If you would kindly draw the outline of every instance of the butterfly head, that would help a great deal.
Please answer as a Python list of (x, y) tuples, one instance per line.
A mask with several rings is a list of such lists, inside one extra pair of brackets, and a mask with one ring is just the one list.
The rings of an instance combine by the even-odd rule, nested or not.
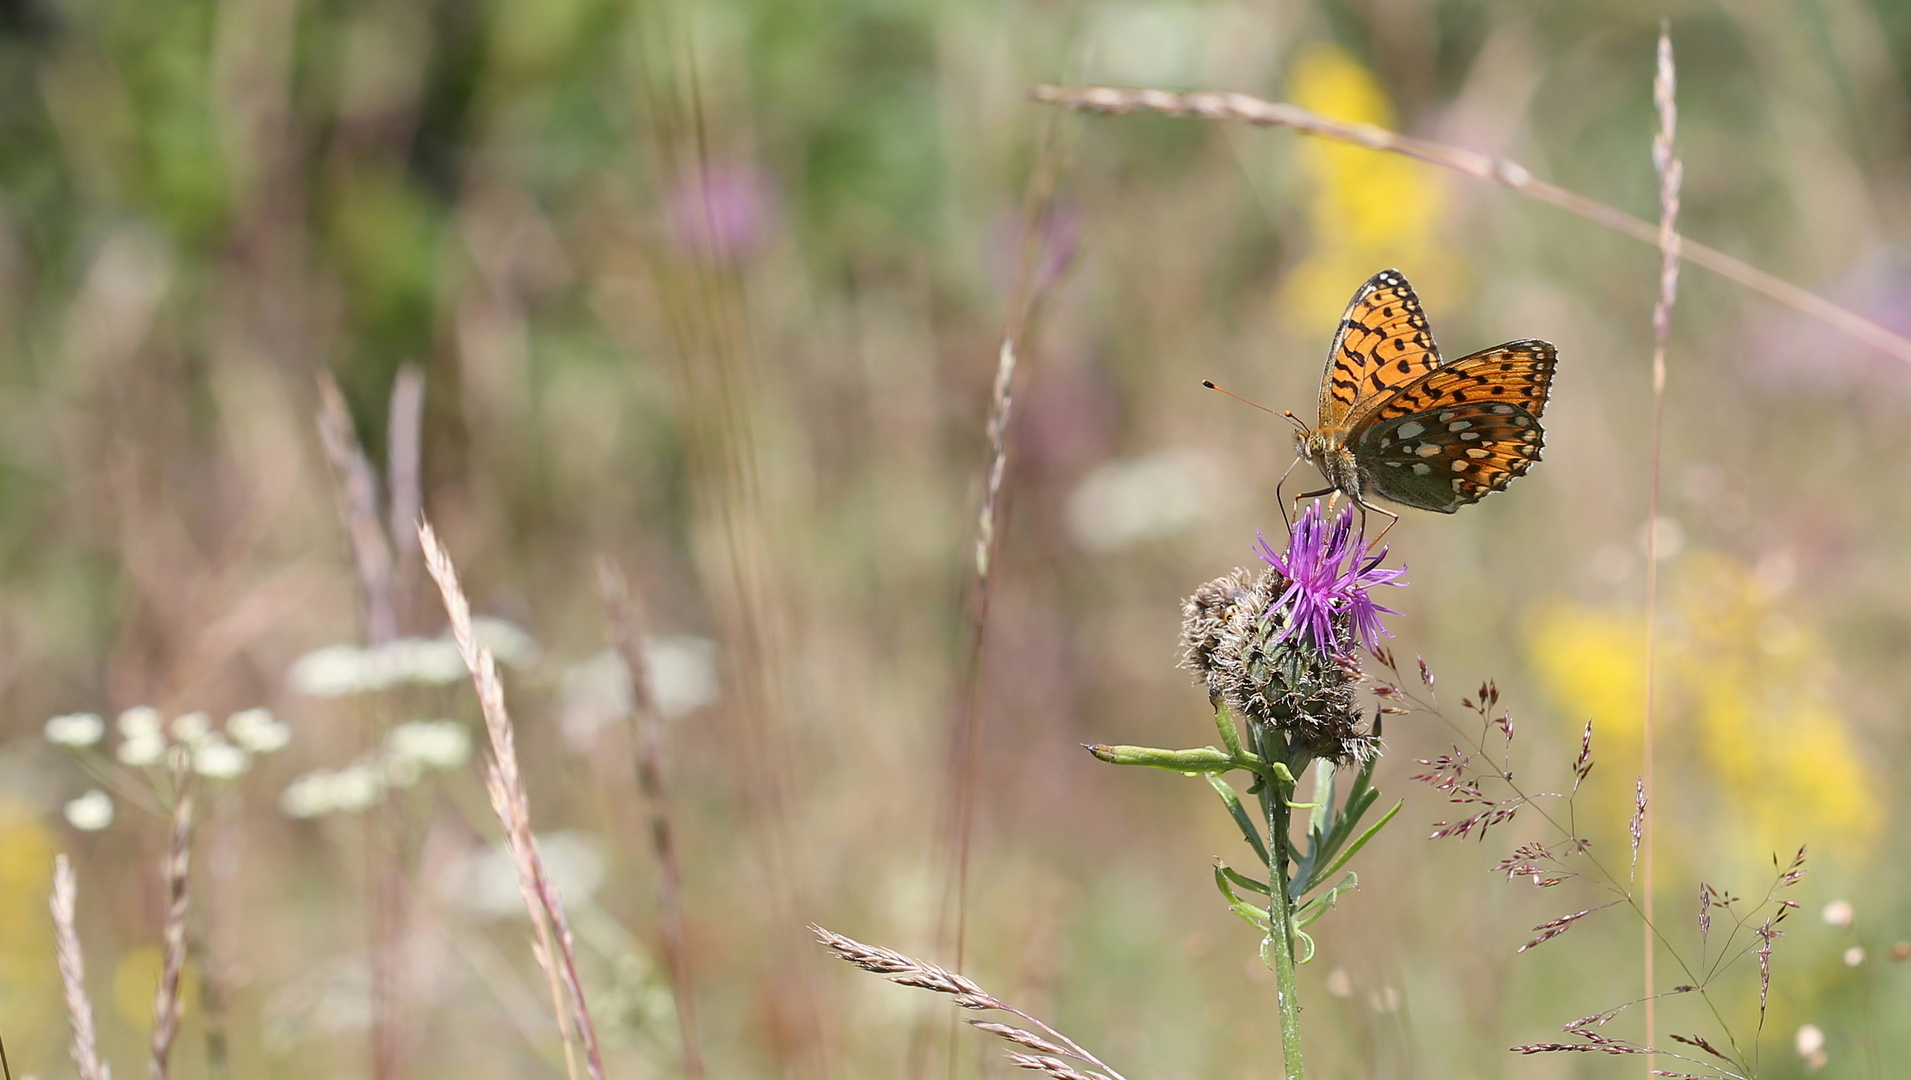
[(1297, 428), (1293, 436), (1296, 455), (1326, 472), (1328, 460), (1333, 456), (1333, 447), (1324, 433), (1303, 426)]

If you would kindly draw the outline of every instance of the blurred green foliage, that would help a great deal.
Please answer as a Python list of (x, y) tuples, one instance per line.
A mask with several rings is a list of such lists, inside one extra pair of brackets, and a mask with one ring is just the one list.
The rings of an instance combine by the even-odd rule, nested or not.
[[(929, 951), (948, 855), (936, 832), (953, 716), (968, 693), (964, 603), (996, 348), (1013, 296), (1030, 177), (1057, 177), (1011, 436), (1006, 518), (980, 675), (979, 800), (967, 962), (977, 976), (1137, 1075), (1273, 1076), (1272, 985), (1208, 885), (1208, 856), (1233, 844), (1202, 793), (1094, 767), (1078, 743), (1192, 744), (1210, 737), (1204, 700), (1171, 667), (1179, 597), (1249, 557), (1288, 459), (1286, 430), (1198, 388), (1206, 376), (1280, 410), (1312, 402), (1335, 305), (1368, 273), (1394, 260), (1418, 285), (1448, 356), (1524, 335), (1555, 340), (1563, 358), (1544, 465), (1510, 491), (1451, 519), (1412, 518), (1389, 538), (1413, 574), (1396, 645), (1461, 684), (1496, 676), (1521, 722), (1520, 769), (1562, 776), (1588, 714), (1611, 730), (1595, 839), (1622, 846), (1636, 719), (1630, 632), (1641, 618), (1653, 250), (1494, 188), (1284, 133), (1153, 118), (1059, 117), (1024, 98), (1035, 81), (1227, 88), (1292, 99), (1306, 57), (1323, 58), (1403, 130), (1513, 157), (1544, 177), (1647, 218), (1656, 214), (1649, 77), (1661, 17), (1678, 47), (1689, 233), (1910, 333), (1911, 8), (1864, 0), (1718, 6), (1393, 0), (916, 4), (861, 0), (678, 4), (585, 0), (6, 0), (0, 14), (0, 769), (24, 857), (49, 836), (75, 855), (96, 1000), (151, 957), (163, 823), (129, 804), (105, 833), (68, 829), (59, 808), (93, 782), (38, 734), (56, 712), (273, 706), (298, 736), (229, 791), (208, 818), (195, 903), (236, 1075), (368, 1075), (367, 874), (383, 850), (402, 868), (408, 932), (429, 962), (409, 975), (403, 1076), (507, 1076), (557, 1062), (521, 929), (446, 901), (445, 868), (495, 834), (474, 775), (399, 797), (395, 814), (293, 822), (275, 808), (292, 778), (369, 754), (392, 722), (477, 713), (461, 692), (320, 701), (286, 685), (297, 656), (360, 635), (351, 556), (313, 424), (318, 373), (336, 374), (373, 463), (387, 464), (391, 386), (406, 362), (425, 372), (422, 492), (482, 610), (521, 622), (545, 647), (511, 682), (538, 824), (600, 837), (609, 870), (578, 918), (619, 1076), (677, 1071), (676, 1032), (655, 953), (656, 881), (620, 728), (567, 728), (566, 676), (606, 645), (592, 561), (608, 555), (637, 581), (656, 631), (718, 641), (724, 696), (670, 729), (692, 957), (713, 1074), (870, 1075), (901, 1072), (919, 1028), (906, 992), (818, 966), (799, 930), (807, 920), (912, 951)], [(1682, 548), (1665, 566), (1677, 676), (1663, 706), (1662, 909), (1686, 937), (1695, 882), (1759, 888), (1767, 845), (1823, 851), (1778, 958), (1764, 1075), (1803, 1075), (1790, 1041), (1802, 1022), (1825, 1028), (1834, 1070), (1903, 1056), (1911, 969), (1888, 958), (1910, 929), (1900, 787), (1911, 610), (1900, 463), (1911, 455), (1911, 372), (1801, 316), (1690, 269), (1675, 320), (1664, 479)], [(1429, 846), (1418, 837), (1447, 807), (1405, 780), (1451, 733), (1403, 725), (1375, 782), (1408, 800), (1302, 974), (1319, 1076), (1607, 1075), (1632, 1063), (1508, 1061), (1503, 1049), (1637, 994), (1638, 928), (1614, 917), (1515, 958), (1521, 932), (1572, 904), (1489, 876), (1500, 849)], [(1071, 509), (1099, 470), (1171, 451), (1202, 512), (1124, 531)], [(46, 939), (10, 917), (0, 1002), (44, 1001)], [(10, 1004), (0, 1018), (16, 1070), (65, 1069), (59, 1026)], [(401, 630), (430, 637), (443, 625), (413, 564), (401, 569)], [(142, 1018), (102, 1003), (108, 1051), (122, 1072), (139, 1067)], [(39, 912), (45, 873), (7, 862), (0, 909)], [(1344, 200), (1353, 179), (1406, 223), (1365, 235)], [(208, 1014), (190, 1010), (178, 1075), (206, 1075)], [(1850, 929), (1816, 921), (1834, 896), (1857, 905)]]

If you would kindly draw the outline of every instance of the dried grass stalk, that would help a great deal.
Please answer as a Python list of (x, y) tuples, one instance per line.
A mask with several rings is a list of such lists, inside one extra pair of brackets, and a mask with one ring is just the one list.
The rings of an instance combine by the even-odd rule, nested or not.
[(75, 924), (76, 886), (74, 875), (67, 855), (56, 855), (54, 883), (50, 904), (55, 930), (57, 964), (61, 978), (65, 1005), (73, 1037), (71, 1055), (81, 1080), (111, 1080), (110, 1066), (100, 1058), (92, 1008), (85, 987), (85, 971), (83, 955)]
[[(1035, 101), (1101, 113), (1122, 114), (1143, 111), (1172, 116), (1237, 120), (1264, 126), (1279, 126), (1373, 149), (1412, 157), (1480, 179), (1500, 183), (1526, 196), (1567, 211), (1648, 244), (1660, 244), (1659, 228), (1651, 223), (1583, 195), (1533, 177), (1528, 170), (1514, 161), (1432, 141), (1406, 136), (1372, 125), (1332, 119), (1288, 103), (1273, 102), (1243, 93), (1206, 91), (1178, 93), (1163, 90), (1037, 85), (1030, 92)], [(1911, 340), (1837, 304), (1711, 247), (1674, 234), (1683, 258), (1817, 319), (1904, 362), (1911, 363)]]
[(388, 508), (388, 530), (397, 565), (396, 577), (409, 588), (409, 572), (416, 564), (419, 552), (416, 542), (415, 524), (422, 513), (422, 429), (426, 382), (424, 372), (413, 363), (400, 367), (392, 392), (389, 407), (387, 478)]
[(377, 476), (361, 447), (344, 397), (328, 371), (318, 377), (320, 404), (317, 423), (324, 451), (338, 481), (343, 512), (365, 608), (366, 637), (371, 644), (380, 645), (395, 639), (397, 634), (392, 595), (392, 549), (379, 520), (379, 496)]
[[(868, 945), (813, 924), (809, 928), (819, 941), (842, 959), (862, 969), (887, 977), (890, 981), (950, 996), (957, 1007), (981, 1011), (992, 1010), (1012, 1014), (1040, 1029), (1046, 1038), (1024, 1029), (993, 1023), (970, 1021), (975, 1027), (1018, 1045), (1041, 1051), (1037, 1056), (1011, 1051), (1008, 1056), (1019, 1067), (1044, 1072), (1058, 1080), (1126, 1080), (1123, 1076), (1080, 1045), (1042, 1021), (1001, 1000), (964, 975), (889, 949)], [(1062, 1058), (1071, 1058), (1093, 1067), (1100, 1072), (1078, 1070)]]
[(503, 827), (506, 847), (515, 868), (521, 893), (536, 934), (535, 952), (549, 982), (570, 1076), (576, 1075), (572, 1035), (581, 1040), (591, 1080), (603, 1080), (604, 1074), (600, 1049), (576, 967), (574, 942), (560, 894), (550, 880), (537, 849), (515, 750), (515, 732), (505, 705), (504, 691), (492, 653), (475, 642), (469, 602), (461, 590), (453, 564), (429, 524), (421, 518), (417, 528), (426, 568), (439, 587), (457, 646), (472, 677), (484, 718), (492, 754), (486, 770), (486, 791)]
[(992, 405), (986, 428), (990, 444), (990, 464), (986, 475), (983, 505), (979, 517), (975, 550), (975, 561), (978, 578), (984, 580), (989, 577), (999, 512), (999, 500), (1006, 467), (1007, 450), (1006, 437), (1013, 404), (1011, 390), (1017, 359), (1013, 340), (1005, 338), (1001, 344), (998, 357), (998, 370), (993, 384)]
[(1656, 628), (1657, 624), (1659, 539), (1667, 349), (1671, 315), (1678, 288), (1682, 240), (1677, 231), (1683, 169), (1674, 149), (1677, 123), (1675, 62), (1667, 24), (1663, 23), (1657, 49), (1653, 95), (1659, 123), (1652, 147), (1652, 159), (1660, 180), (1660, 219), (1657, 240), (1662, 255), (1658, 297), (1653, 314), (1654, 339), (1646, 565), (1645, 699), (1642, 726), (1642, 773), (1638, 781), (1637, 808), (1631, 827), (1632, 857), (1640, 878), (1640, 908), (1643, 921), (1642, 970), (1646, 998), (1644, 1016), (1647, 1046), (1656, 1045), (1656, 1001), (1652, 993), (1656, 978), (1654, 835), (1648, 810), (1649, 799), (1655, 787)]
[(170, 848), (164, 865), (167, 893), (167, 903), (162, 932), (162, 973), (155, 997), (153, 1025), (150, 1044), (150, 1073), (153, 1080), (169, 1080), (171, 1051), (178, 1034), (182, 1010), (181, 981), (187, 951), (186, 922), (193, 814), (193, 797), (188, 787), (190, 772), (182, 763), (175, 769), (174, 800)]
[(615, 643), (631, 676), (637, 779), (649, 815), (650, 837), (659, 872), (659, 931), (678, 1021), (684, 1074), (688, 1080), (701, 1080), (704, 1074), (697, 1024), (693, 985), (685, 943), (681, 899), (681, 875), (664, 776), (663, 722), (657, 711), (648, 678), (644, 621), (641, 607), (623, 576), (607, 558), (598, 564), (599, 587), (610, 617)]

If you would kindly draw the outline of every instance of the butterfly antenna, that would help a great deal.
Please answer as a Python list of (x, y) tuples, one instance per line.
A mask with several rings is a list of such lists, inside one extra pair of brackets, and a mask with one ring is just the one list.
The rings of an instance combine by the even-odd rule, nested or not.
[(1280, 414), (1294, 424), (1301, 433), (1306, 434), (1311, 434), (1311, 430), (1306, 423), (1290, 411), (1285, 411)]
[(1262, 411), (1272, 414), (1279, 415), (1276, 411), (1254, 402), (1217, 385), (1213, 382), (1204, 379), (1202, 385), (1207, 388), (1221, 393), (1229, 397), (1242, 402)]

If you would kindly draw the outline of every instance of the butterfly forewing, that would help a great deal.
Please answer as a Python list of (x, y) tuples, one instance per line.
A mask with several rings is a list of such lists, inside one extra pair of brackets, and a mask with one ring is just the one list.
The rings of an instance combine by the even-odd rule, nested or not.
[(1553, 345), (1542, 340), (1529, 339), (1510, 342), (1466, 356), (1425, 374), (1386, 397), (1367, 404), (1349, 422), (1354, 435), (1348, 442), (1355, 444), (1366, 425), (1398, 417), (1458, 405), (1486, 402), (1512, 404), (1536, 419), (1543, 413), (1554, 375), (1557, 354)]
[(1472, 400), (1379, 420), (1363, 430), (1353, 450), (1371, 489), (1388, 499), (1421, 509), (1450, 513), (1508, 485), (1540, 459), (1544, 435), (1536, 415), (1521, 406), (1503, 401)]
[(1352, 418), (1400, 387), (1440, 367), (1440, 358), (1418, 298), (1403, 275), (1389, 268), (1374, 275), (1358, 289), (1343, 316), (1330, 350), (1320, 398), (1320, 427), (1323, 432), (1346, 431)]

